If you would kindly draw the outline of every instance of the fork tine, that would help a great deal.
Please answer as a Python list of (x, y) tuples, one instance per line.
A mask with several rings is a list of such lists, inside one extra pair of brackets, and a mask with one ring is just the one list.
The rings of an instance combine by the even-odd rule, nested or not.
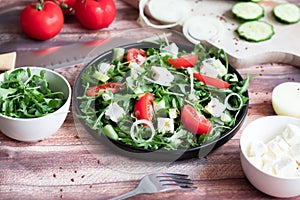
[(173, 189), (197, 189), (197, 187), (195, 186), (192, 185), (194, 184), (182, 184), (176, 183), (178, 184), (174, 183), (165, 183), (167, 184), (163, 184), (162, 186), (167, 187), (169, 187)]
[(185, 174), (171, 173), (162, 173), (162, 175), (168, 176), (171, 177), (175, 177), (173, 176), (184, 178), (188, 177), (190, 175)]
[(163, 179), (159, 181), (162, 182), (172, 182), (184, 184), (192, 184), (191, 179), (183, 179), (173, 178), (171, 179)]
[(168, 173), (163, 173), (161, 174), (157, 174), (156, 177), (160, 180), (173, 180), (180, 181), (178, 180), (187, 181), (191, 181), (191, 179), (188, 179), (188, 175), (184, 174), (180, 174)]
[(163, 186), (175, 188), (182, 189), (195, 189), (198, 187), (193, 186), (192, 180), (188, 178), (188, 175), (184, 174), (167, 173), (163, 173), (161, 174), (157, 174), (157, 176), (156, 176), (159, 180), (159, 181), (162, 185)]

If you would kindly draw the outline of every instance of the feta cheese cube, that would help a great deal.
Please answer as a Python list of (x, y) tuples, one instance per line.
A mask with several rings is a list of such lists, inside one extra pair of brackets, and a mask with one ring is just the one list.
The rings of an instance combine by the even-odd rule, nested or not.
[(169, 70), (163, 67), (153, 66), (151, 68), (152, 74), (152, 78), (159, 84), (165, 86), (171, 86), (171, 83), (174, 79), (174, 77), (170, 71), (167, 71)]
[(178, 109), (176, 108), (170, 108), (169, 111), (169, 116), (172, 120), (173, 119), (177, 118), (178, 113)]
[(300, 167), (300, 140), (299, 143), (294, 145), (290, 148), (290, 154), (299, 164), (299, 169)]
[(201, 66), (200, 69), (201, 73), (211, 77), (215, 77), (214, 78), (225, 76), (223, 75), (227, 74), (227, 70), (226, 68), (219, 59), (212, 58), (208, 58), (203, 61)]
[(178, 46), (174, 43), (169, 44), (171, 45), (166, 46), (161, 49), (161, 56), (169, 55), (173, 57), (177, 57), (179, 50)]
[(288, 143), (285, 141), (281, 135), (276, 136), (274, 139), (273, 139), (276, 144), (277, 142), (277, 144), (281, 150), (282, 151), (287, 152), (289, 149), (290, 148)]
[(267, 147), (269, 148), (270, 152), (272, 152), (276, 158), (280, 158), (284, 152), (282, 151), (275, 140), (274, 139), (272, 140), (267, 143)]
[(131, 68), (130, 72), (131, 71), (130, 75), (133, 80), (136, 80), (138, 78), (139, 74), (144, 73), (145, 71), (145, 69), (137, 64), (136, 62), (130, 62), (129, 67), (130, 68)]
[(170, 118), (157, 118), (157, 126), (158, 132), (163, 133), (170, 132), (174, 132), (174, 120)]
[(204, 75), (212, 77), (217, 78), (219, 73), (218, 71), (213, 65), (215, 59), (214, 58), (211, 58), (203, 60), (202, 64), (200, 68), (200, 69), (201, 74), (205, 74)]
[(294, 177), (298, 175), (297, 167), (298, 167), (297, 163), (293, 159), (288, 156), (283, 156), (274, 163), (274, 166), (275, 174), (279, 176), (286, 177)]
[(166, 107), (165, 102), (163, 99), (159, 101), (154, 101), (153, 104), (154, 112), (156, 113), (161, 109), (165, 109)]
[(213, 63), (213, 65), (218, 71), (219, 76), (221, 77), (225, 75), (226, 73), (227, 75), (227, 70), (226, 68), (219, 59), (215, 59)]
[(300, 128), (297, 126), (292, 124), (288, 124), (286, 128), (284, 130), (282, 134), (283, 137), (286, 142), (291, 146), (295, 145), (295, 144), (299, 143), (300, 139)]
[(270, 174), (275, 175), (274, 167), (274, 163), (276, 160), (276, 159), (272, 153), (268, 152), (264, 154), (260, 157), (262, 161), (262, 167), (261, 169), (265, 172)]
[(105, 116), (111, 120), (115, 122), (119, 122), (117, 121), (126, 114), (123, 108), (119, 106), (116, 102), (114, 102), (110, 104), (105, 112)]
[(272, 153), (268, 151), (269, 152), (264, 153), (261, 157), (263, 164), (263, 166), (271, 165), (271, 167), (276, 160), (276, 157)]
[(99, 71), (100, 71), (105, 74), (107, 74), (108, 71), (112, 68), (114, 68), (114, 65), (107, 63), (101, 63), (99, 67)]
[(205, 108), (205, 110), (215, 117), (221, 117), (226, 108), (227, 107), (216, 98), (211, 98), (211, 100), (207, 105)]
[(268, 149), (266, 145), (261, 141), (258, 141), (256, 140), (252, 142), (250, 147), (249, 150), (249, 156), (254, 157), (260, 157), (268, 151)]

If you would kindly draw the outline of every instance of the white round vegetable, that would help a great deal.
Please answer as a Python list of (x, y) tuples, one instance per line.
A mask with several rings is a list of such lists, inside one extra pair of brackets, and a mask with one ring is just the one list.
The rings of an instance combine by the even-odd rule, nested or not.
[[(143, 120), (138, 120), (133, 123), (131, 127), (130, 134), (131, 137), (133, 141), (137, 142), (135, 143), (147, 142), (151, 142), (155, 134), (155, 132), (152, 122), (148, 121), (149, 120), (141, 119)], [(148, 125), (148, 126), (151, 130), (151, 137), (150, 135), (149, 139), (145, 140), (137, 135), (137, 131), (134, 129), (138, 128), (139, 123), (140, 124), (144, 124)]]
[[(224, 103), (227, 109), (232, 111), (236, 111), (241, 109), (243, 105), (243, 101), (241, 96), (239, 94), (235, 93), (231, 93), (227, 96), (226, 97), (224, 101)], [(239, 106), (237, 107), (232, 107), (229, 102), (230, 98), (236, 96), (239, 100)]]
[(223, 32), (223, 26), (220, 21), (216, 18), (210, 17), (194, 16), (185, 21), (183, 25), (183, 33), (186, 38), (191, 42), (195, 44), (197, 44), (202, 41), (208, 41), (215, 42), (220, 39), (221, 39)]
[(162, 22), (167, 23), (178, 23), (182, 22), (184, 18), (186, 18), (191, 10), (191, 7), (189, 2), (185, 0), (150, 0), (148, 4), (147, 3), (147, 8), (151, 16), (155, 19)]
[[(186, 17), (188, 17), (191, 10), (190, 2), (186, 0), (163, 0), (165, 1), (157, 0), (140, 0), (139, 3), (139, 18), (140, 22), (157, 29), (171, 28), (182, 24)], [(147, 17), (144, 12), (145, 12), (145, 8), (147, 8), (148, 14), (155, 19), (165, 24), (162, 25), (154, 24), (147, 18)]]
[(300, 82), (286, 82), (277, 86), (273, 89), (272, 98), (272, 105), (274, 110), (276, 114), (290, 116), (300, 118)]

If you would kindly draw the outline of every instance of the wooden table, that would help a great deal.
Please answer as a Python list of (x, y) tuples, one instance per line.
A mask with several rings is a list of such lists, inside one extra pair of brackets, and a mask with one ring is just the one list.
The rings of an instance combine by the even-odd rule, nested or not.
[[(263, 116), (274, 115), (271, 103), (271, 97), (272, 89), (280, 83), (288, 81), (300, 81), (300, 74), (299, 69), (292, 66), (271, 63), (263, 65), (249, 66), (238, 70), (242, 75), (251, 74), (259, 75), (251, 79), (251, 83), (249, 88), (250, 102), (249, 112), (242, 128), (231, 140), (204, 158), (167, 163), (151, 162), (145, 162), (124, 157), (117, 154), (109, 153), (97, 156), (91, 153), (92, 144), (86, 142), (81, 136), (80, 127), (76, 126), (74, 121), (73, 112), (70, 112), (63, 126), (54, 134), (45, 140), (33, 143), (18, 142), (0, 133), (0, 199), (108, 199), (127, 192), (133, 189), (144, 175), (153, 172), (162, 172), (185, 173), (189, 174), (198, 189), (192, 190), (167, 192), (150, 195), (139, 195), (131, 199), (263, 199), (272, 198), (257, 190), (248, 182), (241, 168), (239, 154), (239, 138), (244, 126), (255, 119)], [(5, 18), (0, 18), (0, 51), (3, 52), (12, 50), (25, 51), (58, 45), (90, 40), (122, 34), (122, 32), (141, 28), (136, 22), (139, 12), (121, 1), (115, 0), (118, 9), (116, 18), (109, 28), (96, 31), (89, 31), (81, 27), (74, 16), (67, 16), (62, 32), (52, 40), (40, 42), (29, 39), (22, 33), (18, 24), (19, 10), (9, 12)], [(68, 66), (70, 67), (56, 70), (65, 76), (73, 86), (77, 75), (83, 67)], [(10, 5), (21, 6), (28, 4), (29, 0), (0, 0), (0, 8)]]

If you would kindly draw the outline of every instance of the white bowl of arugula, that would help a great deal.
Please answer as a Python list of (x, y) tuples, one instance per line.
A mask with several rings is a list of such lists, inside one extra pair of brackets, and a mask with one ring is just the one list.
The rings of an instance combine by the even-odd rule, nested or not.
[(22, 67), (0, 74), (0, 131), (9, 137), (20, 141), (33, 142), (47, 138), (59, 129), (63, 123), (69, 111), (71, 98), (71, 88), (67, 80), (61, 75), (51, 70), (38, 67)]
[(144, 42), (126, 45), (112, 50), (100, 55), (85, 67), (75, 82), (74, 91), (74, 105), (79, 119), (88, 132), (115, 150), (136, 158), (155, 160), (175, 160), (206, 156), (209, 152), (228, 141), (238, 130), (246, 116), (248, 108), (248, 93), (249, 77), (243, 78), (234, 68), (229, 65), (226, 55), (222, 50), (217, 51), (215, 55), (211, 57), (212, 51), (208, 51), (200, 45), (190, 46), (172, 43), (165, 43), (157, 44)]

